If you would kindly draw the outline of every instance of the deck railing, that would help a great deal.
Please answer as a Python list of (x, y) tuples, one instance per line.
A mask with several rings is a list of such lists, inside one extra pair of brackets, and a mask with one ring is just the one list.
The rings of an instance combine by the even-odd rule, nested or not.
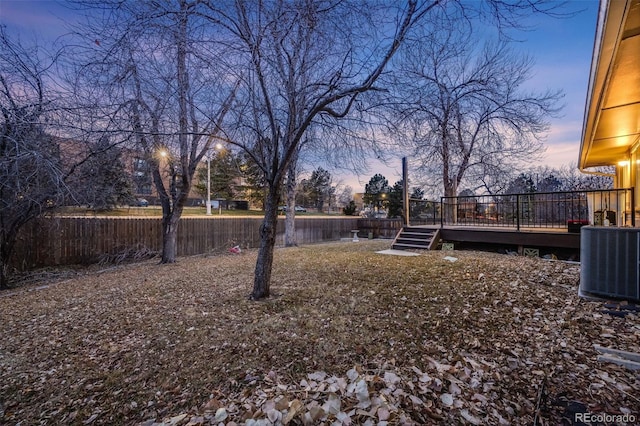
[(438, 225), (441, 221), (441, 201), (435, 201), (415, 199), (410, 198), (409, 203), (409, 208), (410, 224), (415, 225)]
[(561, 228), (574, 230), (585, 224), (608, 226), (635, 226), (636, 213), (633, 188), (619, 189), (528, 193), (449, 197), (442, 197), (440, 201), (410, 200), (410, 223), (426, 225), (490, 227), (501, 227), (514, 228), (518, 230), (530, 228)]

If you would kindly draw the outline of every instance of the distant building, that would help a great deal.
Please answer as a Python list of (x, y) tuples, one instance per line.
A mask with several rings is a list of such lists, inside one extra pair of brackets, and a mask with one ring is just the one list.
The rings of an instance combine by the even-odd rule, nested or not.
[(365, 206), (364, 203), (364, 193), (354, 193), (353, 195), (353, 199), (357, 209), (357, 211), (359, 211), (363, 210)]
[[(153, 181), (151, 164), (146, 155), (139, 150), (125, 147), (120, 147), (121, 153), (121, 158), (123, 162), (125, 171), (129, 176), (131, 180), (134, 193), (134, 197), (147, 199), (150, 204), (159, 204), (159, 198)], [(91, 153), (91, 146), (89, 143), (68, 138), (54, 138), (58, 145), (63, 163), (70, 167), (75, 162), (79, 159), (85, 158)], [(187, 205), (198, 205), (202, 204), (202, 196), (198, 194), (193, 185), (192, 186), (188, 198)], [(162, 176), (167, 185), (169, 177), (165, 172)]]

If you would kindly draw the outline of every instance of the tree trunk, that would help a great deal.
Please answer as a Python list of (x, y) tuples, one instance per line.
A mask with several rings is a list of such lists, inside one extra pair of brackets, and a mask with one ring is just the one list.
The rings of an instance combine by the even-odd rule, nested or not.
[(9, 286), (8, 271), (9, 273), (9, 262), (13, 253), (13, 249), (17, 238), (17, 231), (12, 233), (10, 229), (8, 233), (2, 236), (3, 240), (0, 244), (0, 289), (7, 289)]
[[(453, 224), (457, 223), (457, 198), (446, 198), (445, 213), (445, 223), (449, 224)], [(444, 197), (456, 197), (457, 188), (454, 182), (445, 175), (444, 186)]]
[(274, 253), (275, 240), (277, 227), (277, 203), (278, 199), (277, 188), (271, 187), (267, 195), (265, 206), (265, 214), (260, 229), (260, 245), (258, 253), (255, 271), (253, 291), (250, 296), (250, 300), (258, 300), (270, 296), (270, 284)]
[(8, 259), (4, 259), (6, 258), (5, 257), (4, 255), (0, 256), (0, 290), (7, 289), (8, 287)]
[(287, 178), (286, 193), (286, 206), (287, 206), (285, 222), (285, 239), (284, 243), (285, 247), (297, 246), (295, 223), (295, 197), (296, 193), (295, 191), (296, 187), (295, 164), (291, 162)]
[(176, 214), (175, 209), (167, 217), (163, 219), (162, 225), (163, 229), (163, 246), (161, 263), (175, 263), (177, 255), (177, 236), (178, 226), (180, 218), (180, 214)]
[(163, 212), (163, 250), (161, 263), (175, 263), (177, 255), (177, 236), (178, 226), (182, 211), (183, 201), (190, 190), (189, 167), (189, 150), (187, 134), (188, 128), (188, 117), (187, 99), (189, 88), (189, 80), (187, 70), (187, 16), (186, 12), (187, 6), (185, 0), (180, 0), (180, 7), (181, 14), (178, 23), (178, 29), (176, 37), (177, 53), (176, 51), (177, 73), (178, 110), (178, 123), (180, 131), (178, 136), (179, 146), (182, 187), (176, 193), (176, 174), (172, 165), (171, 170), (171, 190), (173, 206)]

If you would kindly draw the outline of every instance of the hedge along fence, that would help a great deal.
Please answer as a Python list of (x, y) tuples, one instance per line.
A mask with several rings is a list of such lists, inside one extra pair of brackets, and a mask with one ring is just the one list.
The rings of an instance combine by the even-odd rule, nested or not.
[[(13, 266), (21, 270), (47, 266), (95, 263), (129, 253), (144, 252), (160, 252), (162, 248), (162, 230), (160, 218), (118, 217), (55, 217), (34, 221), (26, 225), (20, 233), (12, 260)], [(243, 248), (251, 248), (259, 246), (259, 229), (262, 217), (222, 217), (205, 218), (182, 217), (178, 230), (178, 256), (193, 255), (225, 250), (238, 244)], [(352, 229), (357, 229), (359, 218), (355, 217), (297, 217), (296, 222), (296, 237), (299, 244), (336, 240), (349, 236)], [(284, 219), (278, 219), (276, 244), (283, 245), (284, 235)]]

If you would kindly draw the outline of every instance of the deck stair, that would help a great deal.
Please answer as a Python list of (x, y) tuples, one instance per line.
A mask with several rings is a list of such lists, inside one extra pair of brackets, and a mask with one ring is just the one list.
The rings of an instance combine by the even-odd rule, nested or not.
[(395, 238), (392, 244), (392, 249), (399, 250), (415, 249), (432, 250), (436, 248), (440, 239), (439, 234), (440, 229), (434, 229), (419, 227), (404, 226), (400, 231)]

